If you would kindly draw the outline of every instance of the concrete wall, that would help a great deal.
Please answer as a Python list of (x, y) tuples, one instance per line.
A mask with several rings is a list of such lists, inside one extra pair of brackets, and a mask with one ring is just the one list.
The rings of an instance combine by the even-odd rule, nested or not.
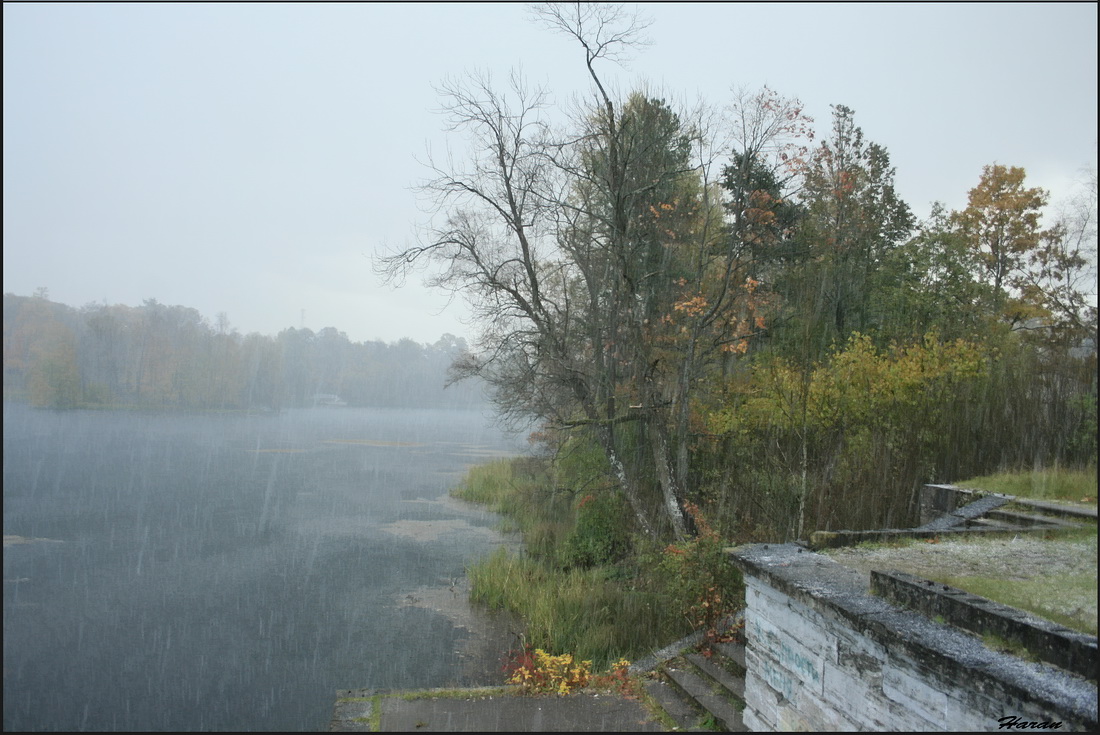
[(1004, 729), (1005, 718), (1016, 717), (1014, 730), (1024, 722), (1059, 723), (1062, 730), (1095, 730), (1097, 725), (1096, 684), (1052, 666), (1033, 663), (987, 649), (978, 637), (899, 608), (868, 593), (868, 581), (857, 572), (794, 544), (742, 546), (732, 552), (733, 560), (745, 574), (747, 603), (745, 621), (747, 667), (744, 722), (752, 730), (986, 731)]

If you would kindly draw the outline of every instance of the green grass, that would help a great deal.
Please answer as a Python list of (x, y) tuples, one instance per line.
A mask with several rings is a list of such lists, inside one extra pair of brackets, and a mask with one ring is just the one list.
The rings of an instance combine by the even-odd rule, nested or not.
[[(1018, 579), (982, 576), (956, 576), (938, 575), (928, 577), (934, 581), (949, 585), (1006, 605), (1028, 611), (1071, 629), (1097, 636), (1096, 602), (1098, 590), (1096, 573), (1050, 574), (1032, 579)], [(1095, 558), (1097, 551), (1098, 528), (1094, 525), (1078, 529), (1049, 532), (1043, 536), (1079, 545), (1081, 558)], [(970, 542), (984, 540), (975, 536)]]
[(571, 494), (555, 491), (543, 463), (531, 458), (504, 459), (471, 468), (464, 482), (451, 493), (454, 497), (487, 506), (490, 510), (503, 516), (502, 530), (522, 532), (528, 552), (535, 556), (550, 555), (564, 536), (570, 530), (573, 518)]
[(1091, 635), (1097, 635), (1097, 618), (1084, 614), (1081, 608), (1087, 600), (1095, 600), (1098, 590), (1096, 576), (1085, 574), (1063, 574), (1028, 580), (1008, 580), (977, 576), (957, 577), (935, 577), (934, 581), (949, 585), (1006, 605), (1028, 611), (1068, 628)]
[(451, 492), (453, 496), (466, 501), (484, 505), (494, 512), (501, 512), (515, 488), (516, 482), (512, 461), (502, 458), (493, 462), (471, 468), (462, 484)]
[(1014, 641), (1007, 640), (991, 633), (982, 634), (982, 639), (985, 646), (990, 649), (1011, 654), (1029, 661), (1036, 662), (1040, 661), (1039, 656), (1022, 644)]
[(681, 625), (670, 625), (664, 600), (654, 592), (635, 589), (608, 579), (607, 570), (602, 568), (561, 570), (529, 557), (517, 556), (501, 549), (467, 570), (471, 583), (471, 600), (489, 607), (510, 610), (525, 621), (527, 645), (556, 654), (569, 652), (579, 659), (593, 661), (593, 671), (603, 671), (620, 658), (633, 659), (690, 631)]
[(402, 692), (392, 695), (386, 695), (405, 701), (413, 701), (431, 699), (466, 699), (499, 696), (510, 696), (516, 693), (513, 687), (475, 687), (473, 688), (433, 689)]
[(1095, 505), (1097, 501), (1097, 470), (1095, 466), (1087, 469), (1050, 468), (1026, 472), (1004, 472), (986, 476), (977, 477), (956, 483), (958, 486), (1038, 500), (1054, 500), (1090, 503)]
[(673, 575), (660, 562), (666, 550), (630, 536), (624, 525), (622, 553), (588, 556), (576, 553), (578, 532), (603, 537), (619, 528), (614, 512), (598, 516), (599, 523), (579, 524), (576, 519), (603, 507), (592, 497), (611, 491), (587, 454), (577, 450), (564, 462), (556, 465), (530, 458), (498, 461), (472, 469), (454, 497), (483, 504), (508, 518), (524, 536), (524, 554), (515, 556), (502, 549), (468, 568), (472, 601), (487, 607), (507, 610), (523, 618), (527, 645), (557, 655), (568, 653), (581, 660), (592, 660), (594, 671), (602, 671), (621, 658), (632, 660), (691, 632), (682, 597), (690, 592), (691, 569), (685, 567)]
[(467, 569), (471, 585), (471, 600), (488, 608), (509, 610), (522, 618), (526, 628), (526, 643), (554, 654), (570, 653), (579, 659), (594, 661), (595, 670), (601, 670), (620, 658), (646, 652), (654, 639), (662, 637), (666, 627), (658, 624), (665, 613), (656, 596), (612, 581), (614, 569), (603, 567), (562, 569), (560, 552), (575, 523), (574, 495), (558, 485), (570, 486), (570, 478), (552, 477), (552, 468), (539, 460), (529, 459), (500, 460), (471, 469), (464, 483), (451, 494), (461, 499), (486, 505), (523, 533), (525, 553), (519, 557), (501, 549)]

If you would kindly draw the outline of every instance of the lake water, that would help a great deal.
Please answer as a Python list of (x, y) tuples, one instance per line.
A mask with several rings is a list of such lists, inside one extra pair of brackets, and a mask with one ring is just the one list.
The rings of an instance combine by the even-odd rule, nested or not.
[(472, 631), (419, 600), (456, 595), (465, 566), (506, 541), (494, 530), (498, 517), (445, 497), (469, 466), (523, 450), (521, 438), (502, 433), (480, 412), (328, 408), (264, 416), (42, 411), (4, 404), (4, 730), (324, 730), (338, 688), (430, 688), (475, 683), (462, 650)]

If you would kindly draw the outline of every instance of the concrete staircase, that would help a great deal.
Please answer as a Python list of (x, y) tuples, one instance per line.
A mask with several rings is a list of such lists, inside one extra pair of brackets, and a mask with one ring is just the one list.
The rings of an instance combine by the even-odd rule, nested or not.
[(1077, 507), (1016, 498), (1011, 505), (991, 510), (978, 517), (964, 522), (963, 527), (969, 529), (1017, 531), (1069, 530), (1076, 528), (1082, 528), (1089, 524), (1095, 525), (1097, 521), (1096, 508)]
[(997, 531), (1020, 532), (1058, 530), (1069, 530), (1097, 524), (1097, 509), (1093, 505), (1043, 501), (998, 494), (987, 494), (980, 491), (948, 485), (928, 484), (922, 493), (922, 516), (927, 522), (913, 530), (918, 532), (939, 531)]
[(690, 650), (663, 661), (653, 671), (654, 676), (647, 681), (644, 686), (649, 695), (664, 711), (679, 729), (691, 731), (723, 731), (742, 732), (747, 730), (742, 721), (741, 713), (744, 706), (745, 670), (744, 644), (738, 642), (712, 643), (708, 653)]
[(818, 531), (812, 532), (808, 541), (797, 542), (815, 551), (851, 546), (866, 542), (888, 542), (900, 539), (948, 537), (954, 534), (988, 533), (993, 534), (1045, 534), (1082, 529), (1097, 525), (1097, 509), (1091, 505), (1034, 500), (999, 494), (984, 494), (980, 491), (945, 485), (926, 484), (922, 493), (921, 516), (926, 522), (914, 528), (897, 529)]

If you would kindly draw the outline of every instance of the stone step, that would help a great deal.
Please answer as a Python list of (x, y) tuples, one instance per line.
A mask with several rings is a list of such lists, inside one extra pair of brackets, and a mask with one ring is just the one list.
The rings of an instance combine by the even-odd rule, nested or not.
[(736, 676), (722, 665), (701, 654), (695, 653), (684, 656), (687, 660), (730, 694), (743, 702), (745, 684), (744, 676)]
[(952, 530), (962, 530), (971, 529), (995, 531), (1003, 531), (1024, 530), (1026, 527), (1016, 523), (983, 517), (981, 518), (969, 519)]
[(993, 495), (975, 498), (972, 494), (964, 494), (961, 498), (971, 498), (970, 502), (921, 527), (922, 529), (935, 530), (944, 530), (961, 526), (966, 526), (990, 512), (1005, 505), (1011, 501), (1011, 496)]
[(743, 674), (747, 669), (744, 644), (739, 642), (718, 642), (714, 644), (715, 649), (729, 661), (733, 661)]
[(729, 699), (718, 692), (712, 682), (699, 674), (697, 669), (687, 664), (671, 664), (664, 669), (664, 674), (688, 700), (695, 703), (703, 712), (702, 722), (712, 717), (719, 730), (731, 731), (738, 727), (743, 728), (740, 712)]
[(656, 679), (645, 682), (644, 688), (653, 701), (669, 716), (679, 730), (694, 731), (703, 730), (699, 725), (704, 714), (697, 704), (689, 700), (673, 685), (662, 679)]
[(1079, 505), (1063, 504), (1030, 499), (1016, 498), (1014, 502), (1018, 505), (1026, 506), (1031, 512), (1060, 518), (1064, 520), (1097, 524), (1097, 507), (1089, 505)]
[(1017, 525), (1023, 527), (1071, 528), (1080, 526), (1079, 524), (1062, 520), (1056, 516), (1022, 512), (1015, 510), (998, 509), (988, 512), (985, 517), (989, 520)]
[[(714, 648), (710, 657), (697, 653), (690, 653), (667, 662), (661, 669), (661, 674), (671, 686), (669, 690), (676, 694), (682, 704), (673, 704), (681, 713), (690, 712), (695, 714), (695, 724), (700, 726), (709, 719), (721, 730), (737, 732), (746, 731), (741, 715), (744, 693), (744, 650), (742, 645), (727, 643)], [(686, 719), (678, 719), (666, 706), (666, 710), (683, 728), (688, 726), (687, 715), (680, 715)]]

